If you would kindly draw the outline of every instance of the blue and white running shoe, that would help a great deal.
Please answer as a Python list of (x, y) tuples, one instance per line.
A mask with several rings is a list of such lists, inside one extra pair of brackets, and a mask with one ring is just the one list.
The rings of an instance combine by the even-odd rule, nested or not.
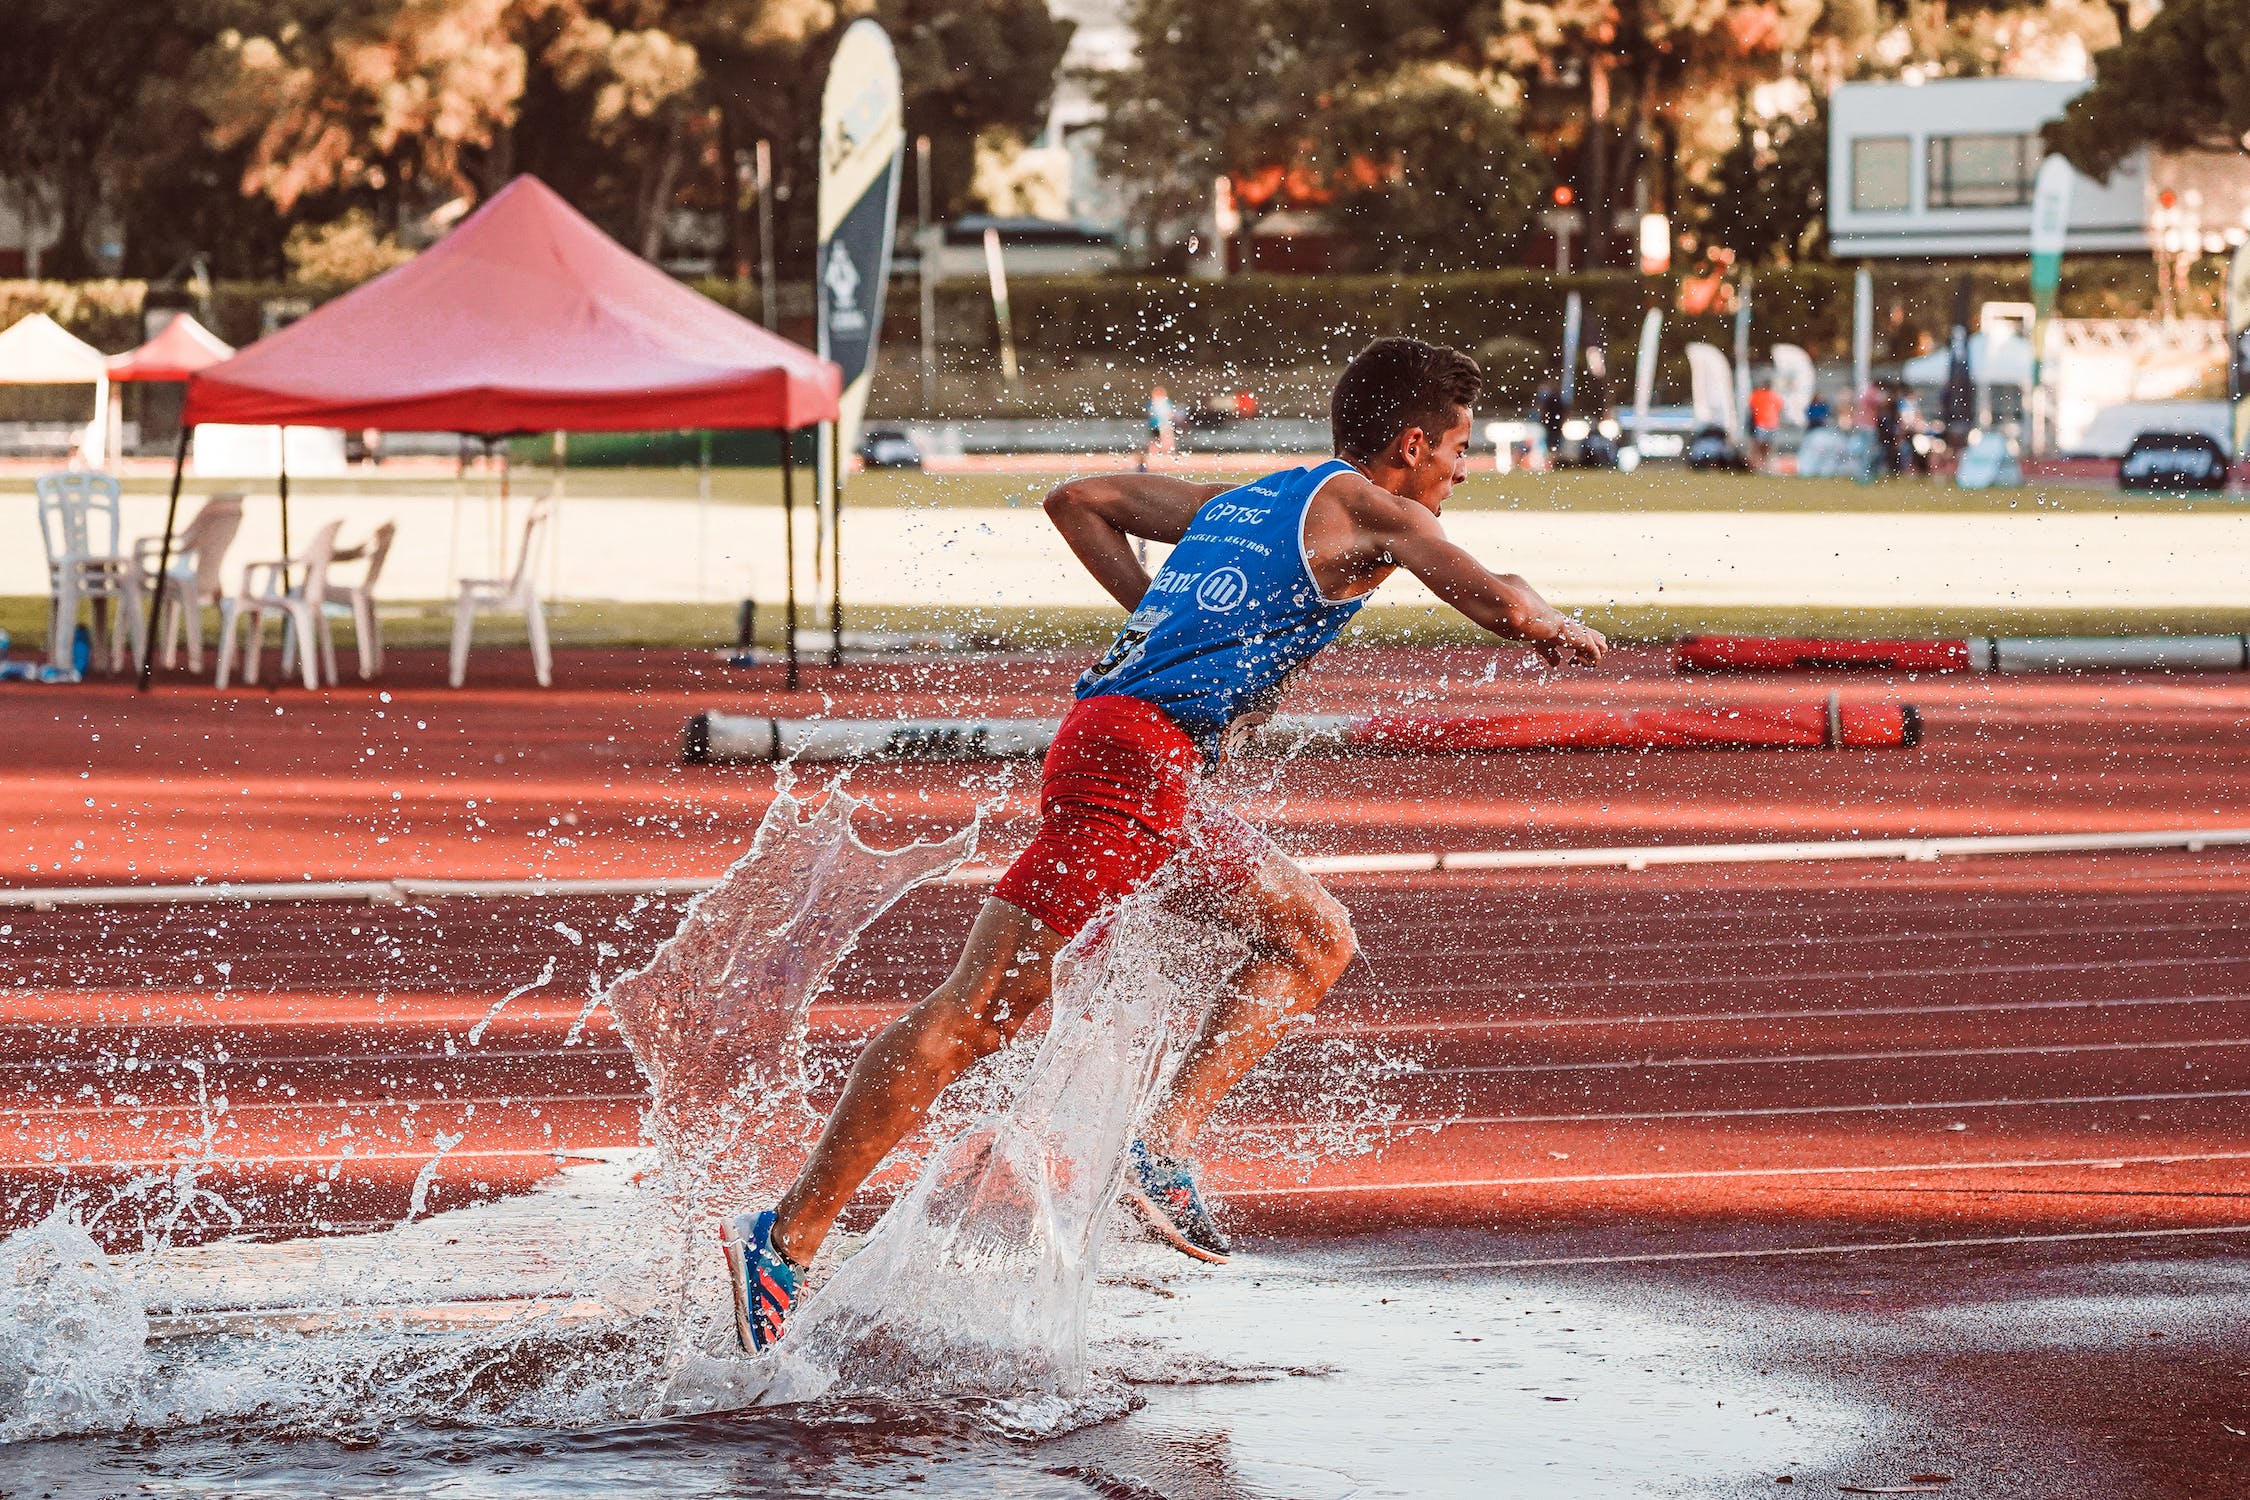
[(782, 1337), (797, 1293), (799, 1271), (771, 1243), (776, 1214), (771, 1210), (738, 1214), (721, 1225), (721, 1238), (730, 1274), (738, 1340), (745, 1353), (761, 1353)]
[(1152, 1152), (1138, 1139), (1130, 1147), (1130, 1177), (1124, 1196), (1155, 1235), (1188, 1256), (1216, 1264), (1226, 1264), (1231, 1248), (1204, 1205), (1190, 1164)]

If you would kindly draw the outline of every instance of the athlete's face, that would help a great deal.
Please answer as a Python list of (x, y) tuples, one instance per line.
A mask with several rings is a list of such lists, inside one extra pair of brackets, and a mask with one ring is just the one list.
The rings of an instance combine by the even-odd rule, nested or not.
[(1418, 428), (1408, 430), (1402, 439), (1400, 456), (1406, 471), (1400, 495), (1438, 513), (1454, 487), (1467, 477), (1466, 458), (1472, 430), (1472, 413), (1468, 407), (1457, 407), (1455, 421), (1442, 432), (1434, 435)]

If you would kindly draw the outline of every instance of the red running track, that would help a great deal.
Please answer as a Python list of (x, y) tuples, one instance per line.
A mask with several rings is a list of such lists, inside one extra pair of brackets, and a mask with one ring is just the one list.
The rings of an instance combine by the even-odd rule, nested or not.
[[(1370, 959), (1229, 1109), (1212, 1144), (1217, 1179), (1248, 1226), (1484, 1225), (1854, 1235), (2082, 1226), (2211, 1227), (2240, 1215), (2250, 1067), (2250, 939), (2240, 927), (2250, 857), (2222, 852), (1978, 860), (1934, 867), (1756, 866), (1343, 881)], [(634, 1141), (641, 1088), (588, 984), (644, 955), (676, 920), (666, 903), (458, 900), (404, 909), (209, 906), (0, 912), (0, 1206), (15, 1225), (65, 1197), (142, 1184), (99, 1220), (110, 1237), (360, 1227), (536, 1182), (572, 1152)], [(449, 692), (433, 656), (402, 653), (386, 691), (52, 689), (1, 693), (0, 853), (17, 884), (433, 877), (715, 875), (740, 853), (772, 790), (768, 771), (680, 766), (677, 735), (696, 709), (964, 716), (1052, 709), (1078, 657), (814, 670), (803, 693), (693, 653), (566, 653), (552, 693), (513, 686), (522, 664), (479, 658), (489, 683)], [(1916, 751), (1409, 756), (1245, 764), (1233, 790), (1285, 843), (1309, 853), (2250, 825), (2250, 682), (2156, 677), (1883, 679), (1809, 675), (1804, 691), (1922, 704), (1928, 737)], [(1291, 705), (1311, 712), (1727, 704), (1772, 686), (1674, 678), (1657, 651), (1620, 652), (1600, 675), (1538, 682), (1492, 652), (1360, 650), (1326, 660)], [(814, 1019), (826, 1062), (938, 976), (979, 894), (955, 888), (917, 896), (876, 930)], [(852, 784), (898, 818), (888, 837), (959, 824), (979, 799), (1012, 792), (985, 850), (1002, 856), (1027, 831), (1028, 766), (863, 770)], [(1383, 1116), (1397, 1128), (1370, 1154), (1321, 1156), (1307, 1179), (1270, 1152), (1309, 1121)], [(554, 979), (468, 1032), (552, 958)]]
[[(2250, 1155), (2250, 855), (2219, 853), (1976, 860), (1934, 867), (1750, 867), (1342, 882), (1369, 959), (1228, 1106), (1207, 1142), (1215, 1182), (1246, 1230), (1328, 1231), (1455, 1226), (1734, 1238), (1896, 1238), (2211, 1226), (2250, 1221), (2243, 1184)], [(576, 1152), (635, 1143), (642, 1088), (603, 1011), (584, 1004), (592, 974), (634, 962), (673, 924), (664, 902), (446, 901), (408, 909), (210, 906), (11, 914), (0, 957), (14, 984), (0, 1028), (0, 1214), (16, 1227), (72, 1194), (95, 1208), (131, 1188), (98, 1222), (112, 1243), (235, 1231), (279, 1235), (380, 1226), (408, 1213), (527, 1187)], [(840, 1065), (863, 1033), (937, 977), (976, 896), (943, 888), (913, 896), (876, 928), (815, 1017), (815, 1058)], [(1389, 1120), (1365, 1154), (1334, 1154), (1297, 1137), (1323, 1122)], [(491, 1013), (553, 961), (551, 981)], [(1274, 1148), (1315, 1152), (1304, 1168)]]
[[(478, 657), (478, 682), (451, 692), (433, 653), (400, 653), (386, 688), (215, 690), (176, 680), (143, 697), (123, 683), (0, 692), (0, 741), (11, 748), (0, 782), (0, 868), (9, 884), (447, 877), (715, 875), (739, 854), (772, 793), (770, 768), (683, 767), (679, 739), (689, 715), (708, 707), (775, 715), (970, 717), (1052, 712), (1084, 661), (1083, 655), (810, 670), (803, 692), (781, 693), (777, 669), (729, 670), (708, 654), (615, 652), (564, 654), (552, 692), (530, 689), (524, 663)], [(2250, 680), (2104, 674), (2048, 678), (1893, 678), (1806, 673), (1800, 690), (1813, 698), (1917, 703), (1926, 735), (1916, 750), (1382, 757), (1243, 763), (1233, 778), (1247, 808), (1303, 852), (2121, 830), (2250, 823)], [(1288, 705), (1309, 712), (1707, 706), (1771, 698), (1771, 683), (1674, 677), (1661, 649), (1619, 651), (1600, 674), (1541, 681), (1520, 673), (1514, 652), (1354, 649), (1323, 659)], [(1000, 788), (1014, 791), (994, 848), (1026, 836), (1033, 767), (871, 767), (853, 782), (913, 826), (954, 828)]]

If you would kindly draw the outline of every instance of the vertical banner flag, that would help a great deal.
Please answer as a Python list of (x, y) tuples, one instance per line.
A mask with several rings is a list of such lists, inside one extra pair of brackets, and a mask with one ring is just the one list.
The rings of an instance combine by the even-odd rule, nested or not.
[(2031, 269), (2030, 283), (2034, 310), (2031, 359), (2034, 448), (2042, 448), (2045, 444), (2043, 361), (2047, 325), (2058, 289), (2061, 265), (2066, 243), (2070, 203), (2076, 174), (2067, 161), (2058, 155), (2049, 155), (2042, 163), (2035, 178), (2030, 235)]
[(1634, 442), (1637, 448), (1645, 444), (1649, 408), (1652, 402), (1663, 318), (1662, 310), (1651, 307), (1645, 314), (1640, 337), (1636, 369), (1634, 409)]
[(1565, 411), (1571, 410), (1576, 400), (1577, 376), (1583, 315), (1583, 304), (1581, 294), (1574, 291), (1567, 295), (1560, 395)]
[(1002, 243), (997, 227), (989, 226), (984, 231), (983, 242), (990, 292), (994, 307), (999, 340), (1003, 376), (1010, 384), (1016, 383), (1019, 374), (1012, 328), (1012, 322)]
[(1855, 404), (1862, 396), (1872, 381), (1872, 363), (1874, 318), (1872, 273), (1863, 266), (1855, 275), (1853, 334), (1853, 388), (1851, 396)]
[(1817, 390), (1817, 372), (1809, 351), (1796, 344), (1780, 343), (1772, 346), (1773, 386), (1782, 401), (1784, 422), (1793, 427), (1805, 426), (1808, 408)]
[[(821, 100), (816, 293), (818, 352), (840, 366), (844, 383), (839, 418), (842, 452), (855, 452), (871, 383), (890, 268), (905, 139), (899, 67), (891, 42), (878, 22), (861, 18), (846, 29), (832, 62)], [(828, 444), (820, 451), (823, 468), (833, 459)]]
[(1694, 419), (1698, 429), (1715, 425), (1723, 429), (1732, 441), (1739, 431), (1736, 407), (1734, 375), (1726, 355), (1712, 344), (1698, 342), (1687, 345), (1686, 352), (1690, 368)]
[(2234, 456), (2250, 455), (2250, 243), (2238, 250), (2233, 260), (2228, 285), (2227, 316), (2230, 339), (2230, 396), (2234, 403)]
[(1750, 340), (1754, 277), (1746, 268), (1740, 279), (1733, 334), (1733, 416), (1729, 426), (1731, 439), (1738, 447), (1746, 441), (1749, 399), (1751, 393)]

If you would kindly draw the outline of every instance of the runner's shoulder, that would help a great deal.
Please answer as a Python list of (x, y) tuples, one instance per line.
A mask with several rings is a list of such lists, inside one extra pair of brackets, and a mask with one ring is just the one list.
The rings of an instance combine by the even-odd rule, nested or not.
[(1423, 507), (1383, 489), (1357, 470), (1344, 470), (1324, 481), (1313, 499), (1316, 505), (1333, 506), (1352, 527), (1378, 539), (1436, 530), (1436, 518)]

